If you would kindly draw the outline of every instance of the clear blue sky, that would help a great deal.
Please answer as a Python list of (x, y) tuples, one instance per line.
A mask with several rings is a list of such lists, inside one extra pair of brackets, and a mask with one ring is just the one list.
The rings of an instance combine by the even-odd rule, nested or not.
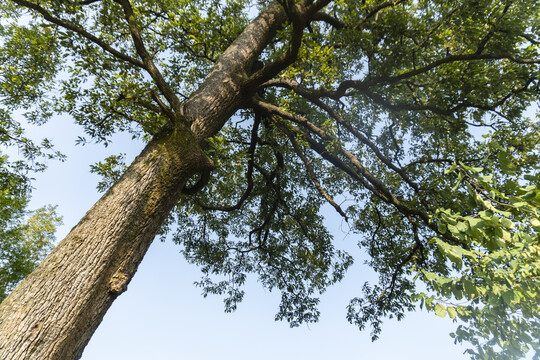
[[(170, 242), (163, 243), (155, 240), (128, 289), (113, 305), (83, 354), (83, 360), (144, 360), (153, 359), (164, 360), (183, 359), (196, 360), (233, 359), (238, 360), (295, 359), (326, 360), (330, 358), (341, 359), (459, 360), (469, 358), (463, 354), (464, 347), (455, 346), (449, 334), (457, 325), (447, 318), (443, 319), (425, 312), (410, 313), (402, 322), (386, 321), (379, 341), (371, 343), (368, 331), (361, 332), (345, 320), (346, 306), (351, 298), (361, 294), (361, 285), (373, 276), (369, 269), (359, 261), (350, 270), (344, 282), (328, 290), (321, 299), (321, 318), (319, 323), (292, 329), (286, 323), (273, 321), (280, 294), (267, 292), (253, 279), (247, 283), (245, 300), (233, 314), (224, 314), (221, 299), (214, 296), (205, 299), (193, 284), (200, 276), (199, 270), (185, 261), (179, 251), (179, 247)], [(49, 137), (68, 158), (65, 163), (51, 162), (47, 172), (36, 176), (31, 206), (35, 208), (48, 204), (57, 204), (59, 211), (64, 217), (64, 225), (57, 235), (62, 239), (99, 197), (95, 189), (98, 178), (89, 172), (89, 165), (111, 154), (126, 153), (129, 161), (141, 150), (142, 144), (131, 141), (130, 136), (118, 136), (107, 149), (100, 145), (74, 146), (74, 139), (82, 133), (69, 119), (61, 118), (28, 133), (34, 138)], [(329, 213), (328, 223), (335, 231), (338, 246), (354, 250), (357, 239), (340, 232), (341, 221)]]

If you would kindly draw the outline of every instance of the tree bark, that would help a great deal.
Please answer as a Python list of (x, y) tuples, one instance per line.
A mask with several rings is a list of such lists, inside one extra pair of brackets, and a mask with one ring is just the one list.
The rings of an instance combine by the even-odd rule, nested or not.
[(68, 235), (30, 276), (25, 279), (0, 305), (0, 360), (56, 359), (61, 360), (78, 359), (111, 304), (126, 288), (157, 232), (176, 202), (187, 180), (197, 173), (207, 171), (213, 165), (201, 148), (206, 138), (217, 133), (230, 116), (241, 106), (244, 98), (246, 73), (284, 19), (284, 13), (278, 5), (272, 3), (245, 30), (222, 56), (201, 86), (183, 106), (183, 120), (192, 127), (189, 131), (182, 123), (164, 130), (150, 142), (121, 178), (87, 213)]
[(80, 357), (85, 346), (114, 299), (123, 292), (150, 244), (175, 202), (186, 181), (195, 173), (207, 169), (211, 164), (188, 131), (169, 130), (163, 133), (151, 142), (137, 158), (120, 180), (91, 208), (78, 224), (44, 261), (2, 304), (0, 315), (0, 359), (72, 359)]

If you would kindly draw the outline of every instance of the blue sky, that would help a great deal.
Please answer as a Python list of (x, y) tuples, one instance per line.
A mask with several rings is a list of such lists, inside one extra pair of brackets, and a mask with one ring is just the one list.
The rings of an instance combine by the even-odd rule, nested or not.
[[(321, 322), (291, 329), (287, 323), (273, 321), (279, 302), (279, 294), (266, 291), (253, 279), (248, 281), (245, 299), (234, 314), (224, 314), (221, 298), (213, 296), (204, 299), (192, 282), (199, 280), (200, 272), (195, 266), (186, 263), (176, 246), (170, 241), (157, 241), (153, 244), (126, 292), (116, 300), (84, 352), (82, 360), (102, 360), (123, 359), (138, 360), (157, 359), (162, 360), (185, 359), (195, 360), (226, 359), (244, 360), (289, 359), (354, 359), (447, 360), (469, 359), (463, 353), (464, 347), (456, 346), (448, 334), (457, 326), (448, 318), (442, 319), (432, 314), (420, 311), (410, 314), (402, 321), (389, 320), (385, 322), (380, 340), (374, 343), (370, 341), (369, 330), (361, 332), (345, 320), (346, 306), (351, 298), (360, 294), (363, 282), (373, 278), (372, 272), (359, 260), (351, 269), (343, 282), (329, 289), (321, 298)], [(60, 213), (64, 216), (64, 224), (57, 234), (61, 240), (100, 196), (95, 189), (99, 177), (89, 173), (89, 166), (111, 154), (126, 153), (129, 161), (142, 149), (142, 144), (132, 141), (130, 136), (117, 136), (108, 148), (98, 145), (74, 146), (74, 141), (81, 131), (66, 118), (57, 118), (44, 126), (29, 130), (31, 138), (49, 137), (68, 158), (66, 162), (51, 162), (47, 171), (36, 176), (31, 206), (35, 208), (48, 204), (56, 204)], [(340, 231), (342, 221), (330, 211), (326, 221), (336, 235), (337, 246), (358, 252), (354, 256), (362, 256), (355, 246), (357, 239)]]

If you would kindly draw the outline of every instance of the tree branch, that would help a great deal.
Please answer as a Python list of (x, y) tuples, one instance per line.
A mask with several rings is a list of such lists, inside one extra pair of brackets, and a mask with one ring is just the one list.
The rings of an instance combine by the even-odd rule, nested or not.
[(78, 3), (81, 5), (88, 5), (98, 2), (103, 1), (101, 0), (83, 0)]
[(166, 81), (159, 70), (154, 63), (151, 56), (147, 51), (135, 21), (133, 9), (129, 0), (113, 0), (117, 3), (122, 6), (129, 28), (135, 48), (142, 60), (145, 68), (152, 78), (161, 92), (167, 100), (178, 117), (181, 115), (181, 109), (182, 103)]
[[(281, 86), (292, 90), (299, 95), (307, 99), (314, 104), (325, 111), (340, 124), (343, 126), (361, 142), (370, 148), (383, 163), (395, 172), (410, 186), (416, 191), (418, 191), (418, 185), (411, 180), (403, 170), (396, 166), (386, 157), (382, 153), (378, 147), (368, 138), (354, 127), (339, 114), (321, 100), (320, 99), (320, 95), (316, 92), (302, 87), (294, 80), (282, 79), (278, 79), (270, 83), (276, 86)], [(270, 82), (268, 82), (263, 85), (267, 86)]]
[(505, 95), (499, 100), (492, 104), (480, 104), (467, 101), (463, 101), (450, 108), (444, 109), (428, 104), (411, 104), (403, 103), (393, 104), (388, 101), (382, 96), (367, 89), (364, 89), (360, 91), (371, 99), (376, 103), (392, 111), (429, 111), (435, 114), (442, 115), (450, 115), (466, 108), (473, 108), (488, 111), (495, 111), (496, 108), (502, 105), (513, 95), (515, 95), (527, 90), (529, 85), (533, 83), (534, 79), (528, 79), (524, 86), (516, 89), (512, 89), (509, 93)]
[(347, 25), (346, 24), (337, 18), (334, 17), (329, 14), (328, 14), (324, 12), (320, 11), (316, 13), (312, 16), (312, 21), (322, 21), (330, 25), (336, 29), (339, 30), (345, 27)]
[[(345, 163), (335, 155), (328, 152), (327, 148), (296, 127), (289, 125), (289, 129), (299, 136), (310, 145), (310, 147), (322, 157), (349, 175), (383, 201), (393, 206), (399, 211), (408, 217), (419, 217), (426, 226), (440, 236), (452, 243), (467, 246), (461, 240), (456, 238), (447, 232), (443, 234), (438, 229), (430, 220), (430, 217), (423, 211), (409, 207), (404, 200), (399, 199), (377, 178), (366, 169), (354, 155), (339, 145), (336, 150), (349, 161), (350, 165)], [(327, 133), (313, 125), (306, 119), (297, 115), (290, 114), (276, 106), (269, 104), (257, 99), (252, 99), (253, 106), (269, 114), (272, 114), (292, 121), (304, 126), (309, 130), (312, 131), (324, 140), (329, 141), (333, 140)], [(287, 126), (279, 121), (274, 115), (269, 118), (278, 126)]]
[[(402, 201), (392, 194), (386, 186), (378, 179), (369, 172), (367, 168), (364, 167), (357, 157), (341, 146), (340, 145), (338, 151), (350, 161), (351, 165), (374, 187), (386, 202), (393, 204), (399, 208), (403, 206)], [(337, 140), (302, 116), (291, 114), (276, 106), (257, 99), (252, 99), (254, 105), (271, 114), (274, 114), (292, 121), (303, 126), (311, 132), (316, 134), (323, 140), (330, 142)], [(407, 208), (406, 211), (409, 212), (413, 210)]]
[(329, 204), (333, 206), (338, 213), (348, 222), (348, 217), (345, 213), (341, 208), (333, 199), (323, 188), (318, 180), (314, 170), (306, 156), (302, 152), (300, 148), (293, 135), (285, 127), (281, 127), (281, 130), (286, 134), (290, 141), (296, 154), (298, 155), (303, 162), (313, 183), (315, 187), (319, 193)]
[(194, 198), (194, 201), (205, 210), (229, 212), (234, 211), (240, 209), (243, 204), (247, 199), (251, 193), (254, 186), (253, 180), (254, 158), (255, 151), (258, 138), (258, 131), (261, 119), (261, 113), (256, 113), (254, 122), (251, 133), (251, 138), (250, 145), (247, 152), (248, 158), (248, 168), (246, 172), (247, 185), (246, 189), (239, 200), (237, 201), (235, 205), (229, 206), (216, 206), (203, 204), (198, 198)]
[(422, 67), (393, 76), (382, 76), (376, 77), (366, 80), (347, 80), (341, 83), (336, 90), (320, 90), (322, 95), (336, 100), (345, 95), (347, 90), (351, 88), (362, 91), (379, 84), (389, 85), (427, 72), (442, 65), (462, 61), (498, 60), (505, 59), (516, 63), (525, 64), (540, 64), (540, 59), (526, 59), (518, 57), (512, 54), (488, 54), (472, 53), (474, 54), (452, 55), (442, 58)]
[(416, 252), (422, 248), (422, 244), (420, 241), (418, 236), (417, 225), (410, 219), (411, 223), (412, 223), (415, 242), (415, 245), (408, 255), (397, 265), (394, 271), (389, 285), (383, 290), (378, 299), (379, 302), (386, 292), (390, 290), (389, 298), (391, 298), (394, 292), (395, 285), (397, 280), (397, 278), (402, 271), (404, 266), (411, 261)]
[(248, 82), (249, 86), (255, 87), (275, 76), (294, 62), (297, 57), (301, 45), (303, 34), (304, 24), (301, 25), (296, 22), (293, 22), (293, 28), (289, 45), (285, 53), (284, 53), (274, 61), (264, 66), (249, 77)]
[(302, 42), (303, 34), (304, 30), (316, 13), (330, 2), (330, 0), (321, 0), (308, 6), (294, 3), (288, 4), (286, 1), (281, 3), (290, 19), (292, 26), (292, 31), (287, 50), (279, 57), (274, 61), (265, 65), (259, 70), (250, 76), (248, 82), (249, 86), (255, 87), (275, 76), (285, 69), (295, 61), (298, 55)]
[(145, 68), (144, 64), (140, 61), (129, 56), (115, 49), (111, 46), (92, 34), (81, 28), (51, 15), (49, 12), (42, 7), (26, 0), (10, 0), (19, 5), (31, 9), (41, 14), (44, 19), (54, 24), (78, 34), (100, 47), (107, 52), (119, 59), (131, 63), (131, 64), (140, 68)]
[(387, 1), (380, 4), (371, 10), (362, 21), (353, 27), (353, 30), (357, 30), (369, 19), (375, 16), (377, 20), (377, 18), (380, 11), (386, 8), (395, 6), (408, 0), (398, 0), (396, 1)]

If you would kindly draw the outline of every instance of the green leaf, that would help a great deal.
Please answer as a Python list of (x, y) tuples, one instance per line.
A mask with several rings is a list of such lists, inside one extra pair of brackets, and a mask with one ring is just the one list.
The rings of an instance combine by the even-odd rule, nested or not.
[(461, 162), (458, 163), (465, 169), (469, 171), (477, 173), (482, 171), (483, 169), (484, 168), (478, 167), (472, 167), (468, 166)]
[(452, 293), (456, 300), (461, 300), (463, 297), (463, 290), (458, 285), (454, 285), (451, 290), (452, 290)]
[(519, 197), (522, 198), (524, 200), (528, 201), (532, 201), (536, 199), (537, 193), (534, 191), (530, 191), (525, 194)]
[(457, 313), (456, 309), (454, 307), (450, 306), (449, 305), (446, 309), (448, 314), (451, 319), (456, 319)]
[(444, 174), (448, 174), (456, 170), (457, 168), (457, 164), (458, 163), (454, 162), (449, 169), (445, 170), (444, 173)]
[(441, 234), (445, 234), (447, 231), (447, 225), (443, 223), (438, 223), (437, 228), (438, 226), (438, 230)]
[(436, 315), (443, 318), (447, 315), (447, 311), (443, 304), (437, 304), (434, 309)]
[(516, 173), (516, 169), (517, 169), (515, 165), (512, 161), (509, 154), (506, 152), (502, 151), (497, 154), (497, 157), (502, 170), (508, 174), (512, 175)]
[(435, 273), (431, 272), (429, 272), (423, 271), (423, 273), (425, 277), (428, 281), (430, 281), (434, 280), (437, 276)]
[(483, 182), (486, 183), (491, 184), (493, 181), (493, 176), (491, 175), (487, 175), (489, 176), (479, 176), (478, 179)]
[(478, 293), (477, 287), (475, 286), (473, 282), (467, 279), (464, 279), (463, 282), (464, 289), (469, 297), (473, 297), (477, 295)]
[(481, 219), (469, 217), (467, 217), (466, 220), (468, 221), (471, 228), (482, 228), (484, 224), (484, 221)]
[(454, 191), (458, 188), (462, 181), (463, 177), (463, 173), (461, 172), (459, 172), (458, 177), (458, 179), (456, 183), (452, 189), (452, 191)]
[(459, 231), (464, 233), (468, 231), (468, 227), (466, 223), (462, 222), (458, 222), (457, 226), (456, 224), (458, 231), (459, 229)]
[(504, 301), (507, 305), (511, 305), (511, 304), (514, 299), (514, 292), (511, 290), (507, 290), (509, 291), (505, 291), (502, 295)]

